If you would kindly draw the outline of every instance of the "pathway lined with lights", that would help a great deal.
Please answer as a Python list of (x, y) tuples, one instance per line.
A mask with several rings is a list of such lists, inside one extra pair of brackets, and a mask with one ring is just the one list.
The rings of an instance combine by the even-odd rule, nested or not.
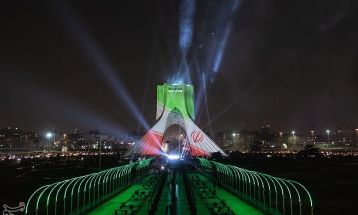
[(183, 174), (180, 170), (177, 172), (176, 185), (176, 191), (177, 203), (177, 214), (188, 214), (189, 210), (190, 211), (188, 202), (187, 197), (185, 192), (185, 188), (183, 178)]
[[(183, 174), (181, 171), (177, 171), (177, 173), (171, 177), (168, 177), (161, 193), (161, 196), (155, 214), (166, 214), (166, 209), (169, 213), (169, 206), (171, 203), (170, 188), (170, 182), (174, 176), (175, 178), (175, 192), (177, 209), (176, 207), (177, 214), (190, 214), (190, 211), (185, 190), (183, 178)], [(149, 176), (146, 176), (145, 178), (134, 184), (116, 196), (104, 203), (100, 206), (89, 213), (90, 215), (103, 214), (114, 214), (121, 204), (130, 200), (131, 196), (136, 192), (134, 191), (143, 189), (143, 185), (147, 180)], [(261, 215), (262, 213), (251, 206), (245, 203), (237, 197), (229, 192), (219, 187), (215, 187), (215, 197), (220, 201), (222, 200), (234, 214), (247, 215)], [(196, 206), (200, 214), (210, 214), (210, 210), (214, 208), (209, 208), (208, 203), (214, 199), (204, 199), (199, 195), (200, 191), (197, 189), (201, 188), (193, 186), (194, 190), (196, 190)], [(194, 176), (198, 178), (209, 188), (214, 188), (214, 183), (205, 176), (199, 173), (190, 173), (189, 178)], [(141, 205), (141, 208), (138, 212), (138, 214), (148, 214), (145, 205)]]
[(170, 177), (168, 176), (166, 180), (166, 182), (161, 193), (159, 201), (157, 206), (156, 213), (154, 213), (159, 215), (162, 214), (166, 214), (167, 207), (169, 206), (171, 202), (170, 191), (170, 184), (169, 186), (170, 181)]
[(102, 215), (109, 214), (113, 214), (120, 204), (125, 202), (129, 200), (136, 190), (140, 190), (143, 189), (143, 185), (148, 179), (151, 175), (148, 175), (142, 179), (125, 190), (116, 196), (109, 200), (104, 203), (100, 206), (88, 213), (89, 215), (93, 215), (104, 214)]
[(29, 198), (26, 205), (25, 214), (100, 214), (167, 214), (170, 210), (172, 214), (188, 214), (196, 212), (202, 214), (223, 214), (260, 215), (264, 213), (275, 214), (313, 214), (313, 205), (311, 195), (303, 185), (295, 181), (280, 178), (257, 172), (244, 169), (238, 167), (204, 159), (198, 157), (196, 171), (192, 164), (168, 163), (166, 169), (153, 171), (150, 164), (153, 159), (148, 159), (86, 175), (61, 181), (40, 187)]
[(190, 174), (196, 176), (202, 181), (209, 187), (215, 189), (215, 194), (219, 199), (224, 201), (227, 206), (235, 213), (233, 214), (248, 215), (261, 215), (264, 213), (262, 213), (256, 209), (251, 206), (247, 204), (237, 197), (224, 189), (218, 186), (215, 188), (215, 186), (211, 180), (210, 180), (205, 176), (201, 174)]

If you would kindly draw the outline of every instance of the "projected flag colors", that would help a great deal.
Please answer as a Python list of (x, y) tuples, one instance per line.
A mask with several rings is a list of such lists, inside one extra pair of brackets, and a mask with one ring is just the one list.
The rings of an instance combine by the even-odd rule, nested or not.
[(193, 97), (194, 93), (194, 88), (192, 85), (182, 84), (164, 84), (157, 86), (157, 110), (156, 115), (157, 123), (148, 131), (137, 145), (133, 148), (131, 153), (146, 155), (166, 155), (166, 150), (163, 150), (163, 139), (165, 131), (172, 125), (177, 125), (181, 127), (185, 130), (187, 138), (185, 142), (187, 144), (183, 146), (182, 150), (187, 150), (188, 153), (193, 156), (208, 156), (214, 152), (218, 152), (226, 154), (192, 121), (195, 119), (194, 105), (194, 101)]

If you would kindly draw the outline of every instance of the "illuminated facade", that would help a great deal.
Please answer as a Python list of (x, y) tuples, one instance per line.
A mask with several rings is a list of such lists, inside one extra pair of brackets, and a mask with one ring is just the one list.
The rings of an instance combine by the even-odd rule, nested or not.
[(214, 141), (207, 136), (193, 121), (195, 119), (194, 106), (194, 89), (192, 85), (182, 84), (164, 84), (157, 86), (157, 101), (156, 124), (146, 133), (138, 144), (133, 149), (135, 154), (150, 155), (166, 155), (166, 151), (162, 144), (165, 131), (172, 125), (178, 125), (184, 129), (186, 133), (186, 137), (181, 146), (180, 152), (183, 154), (189, 154), (193, 156), (207, 156), (214, 152), (218, 152), (225, 154), (214, 142)]

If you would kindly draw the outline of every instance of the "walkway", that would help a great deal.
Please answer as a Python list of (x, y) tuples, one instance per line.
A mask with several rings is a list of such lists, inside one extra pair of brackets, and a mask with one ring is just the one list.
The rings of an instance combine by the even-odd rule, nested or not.
[[(207, 198), (203, 198), (201, 194), (203, 188), (192, 183), (196, 198), (196, 202), (197, 214), (210, 214), (209, 210), (213, 210), (212, 204), (211, 200), (222, 200), (227, 207), (229, 207), (234, 214), (247, 215), (262, 215), (262, 213), (251, 206), (247, 204), (237, 197), (224, 189), (217, 187), (214, 194), (215, 198), (213, 199)], [(160, 215), (165, 215), (167, 209), (169, 215), (169, 206), (171, 202), (170, 190), (171, 186), (170, 184), (172, 177), (175, 177), (175, 188), (177, 211), (177, 215), (190, 215), (190, 210), (184, 186), (183, 174), (179, 168), (175, 175), (168, 175), (166, 182), (161, 193), (158, 205), (155, 214)], [(125, 190), (89, 213), (91, 215), (103, 214), (104, 215), (108, 214), (109, 215), (113, 214), (120, 204), (129, 200), (136, 190), (143, 189), (143, 184), (148, 181), (149, 176), (146, 177)], [(199, 173), (189, 173), (189, 178), (196, 177), (201, 181), (204, 186), (213, 190), (214, 186), (213, 182), (203, 175)], [(142, 215), (147, 214), (148, 209), (146, 204), (143, 204), (137, 214)]]
[(188, 201), (187, 200), (187, 196), (186, 196), (184, 183), (183, 176), (182, 172), (179, 170), (176, 175), (177, 175), (176, 182), (176, 188), (177, 206), (177, 214), (179, 215), (183, 215), (190, 214), (190, 210)]
[[(237, 197), (224, 189), (217, 187), (216, 189), (216, 193), (217, 197), (218, 197), (225, 202), (227, 206), (231, 208), (231, 209), (235, 214), (246, 215), (260, 215), (264, 214), (251, 206), (247, 204)], [(195, 174), (201, 180), (209, 187), (213, 188), (215, 186), (214, 185), (211, 180), (210, 180), (205, 176), (201, 174)]]
[(121, 193), (109, 200), (104, 203), (97, 208), (93, 210), (88, 213), (90, 215), (99, 215), (97, 214), (105, 215), (109, 215), (113, 214), (116, 209), (118, 208), (121, 203), (125, 202), (131, 198), (131, 197), (135, 192), (137, 190), (143, 189), (143, 185), (147, 180), (150, 176), (151, 175), (148, 175), (142, 179), (125, 190), (121, 192)]
[[(156, 212), (155, 214), (160, 215), (165, 215), (167, 210), (169, 210), (169, 205), (171, 204), (170, 189), (170, 179), (171, 179), (170, 175), (168, 175), (160, 197)], [(168, 209), (167, 208), (168, 206)]]

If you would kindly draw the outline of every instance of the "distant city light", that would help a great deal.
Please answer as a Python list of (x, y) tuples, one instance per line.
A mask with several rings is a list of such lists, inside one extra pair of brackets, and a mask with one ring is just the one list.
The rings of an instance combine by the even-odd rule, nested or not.
[(53, 137), (53, 133), (51, 132), (47, 132), (46, 134), (46, 138), (50, 139), (51, 138)]
[(327, 129), (326, 132), (327, 133), (329, 134), (330, 132), (331, 131)]
[(293, 131), (291, 132), (293, 136), (295, 135), (295, 131)]

